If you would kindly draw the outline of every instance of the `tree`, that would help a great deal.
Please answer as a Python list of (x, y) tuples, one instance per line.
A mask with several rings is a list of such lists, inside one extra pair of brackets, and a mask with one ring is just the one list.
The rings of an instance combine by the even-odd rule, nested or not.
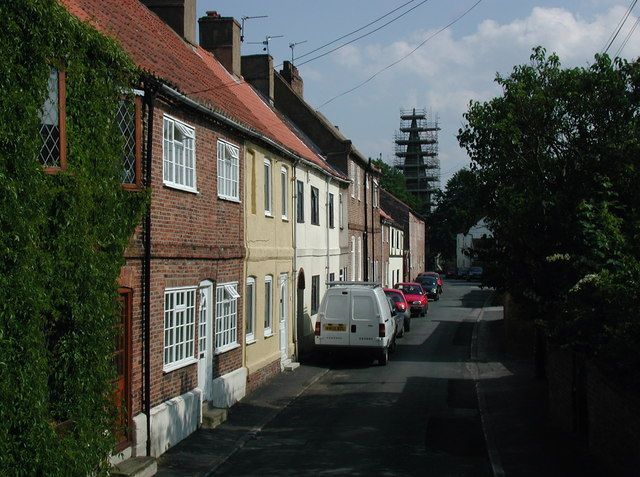
[(444, 191), (437, 191), (435, 195), (436, 206), (428, 221), (429, 229), (429, 238), (433, 255), (440, 254), (444, 260), (451, 260), (455, 258), (456, 252), (455, 240), (458, 233), (464, 233), (480, 219), (484, 216), (479, 203), (479, 193), (476, 175), (468, 169), (461, 169), (452, 176), (447, 183)]
[(415, 210), (420, 211), (424, 208), (423, 201), (418, 197), (414, 195), (407, 190), (406, 183), (404, 176), (399, 170), (389, 165), (380, 159), (372, 160), (372, 164), (381, 170), (380, 186), (408, 205)]
[(594, 63), (587, 67), (563, 69), (556, 55), (547, 56), (543, 47), (533, 51), (530, 64), (515, 67), (508, 77), (497, 76), (496, 82), (504, 89), (502, 95), (484, 103), (472, 102), (465, 116), (466, 123), (458, 134), (459, 143), (467, 150), (478, 179), (479, 197), (495, 236), (494, 257), (500, 274), (494, 274), (491, 283), (512, 293), (539, 316), (561, 316), (562, 325), (572, 322), (573, 330), (582, 329), (582, 343), (590, 343), (594, 354), (599, 347), (610, 345), (625, 326), (636, 327), (640, 310), (637, 300), (634, 311), (613, 287), (604, 291), (608, 302), (619, 308), (625, 303), (626, 321), (607, 322), (610, 317), (623, 315), (612, 310), (604, 316), (596, 316), (585, 300), (577, 299), (587, 283), (599, 283), (605, 286), (637, 276), (640, 241), (640, 190), (637, 186), (640, 175), (640, 64), (611, 59), (606, 55), (596, 55)]

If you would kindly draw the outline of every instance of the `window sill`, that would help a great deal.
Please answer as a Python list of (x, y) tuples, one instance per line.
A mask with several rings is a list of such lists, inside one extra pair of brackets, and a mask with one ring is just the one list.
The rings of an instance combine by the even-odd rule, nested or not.
[(289, 222), (289, 218), (286, 216), (282, 216), (282, 221), (287, 222)]
[(274, 336), (274, 334), (271, 329), (266, 329), (264, 332), (264, 338), (269, 338), (273, 336)]
[(241, 346), (238, 342), (216, 349), (214, 353), (215, 355), (219, 355), (238, 348)]
[(199, 195), (198, 189), (192, 188), (178, 184), (163, 181), (163, 185), (168, 188), (190, 193), (195, 195)]
[(222, 195), (218, 194), (218, 199), (236, 203), (241, 203), (240, 199), (238, 198), (227, 196)]
[(142, 190), (143, 190), (143, 188), (141, 184), (135, 183), (122, 183), (121, 185), (121, 189), (133, 192), (138, 192)]
[(190, 365), (197, 363), (197, 359), (192, 357), (192, 358), (168, 365), (163, 366), (163, 373), (166, 374)]
[(266, 212), (264, 213), (265, 217), (272, 218), (273, 218), (275, 217), (271, 214), (273, 213)]
[(248, 335), (245, 339), (245, 345), (250, 345), (256, 343), (257, 341), (253, 335), (249, 336)]

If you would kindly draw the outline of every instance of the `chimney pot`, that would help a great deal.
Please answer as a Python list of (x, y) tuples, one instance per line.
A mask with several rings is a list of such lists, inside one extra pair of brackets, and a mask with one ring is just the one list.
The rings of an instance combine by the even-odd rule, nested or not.
[(240, 24), (232, 17), (223, 17), (216, 11), (210, 11), (198, 20), (199, 26), (199, 34), (200, 44), (203, 48), (212, 53), (229, 72), (237, 76), (241, 76), (240, 39)]
[(220, 14), (216, 11), (207, 11), (206, 14), (208, 17), (219, 18), (220, 18)]
[(294, 92), (295, 92), (301, 97), (303, 97), (303, 81), (296, 67), (289, 61), (283, 61), (283, 67), (280, 73), (290, 86)]

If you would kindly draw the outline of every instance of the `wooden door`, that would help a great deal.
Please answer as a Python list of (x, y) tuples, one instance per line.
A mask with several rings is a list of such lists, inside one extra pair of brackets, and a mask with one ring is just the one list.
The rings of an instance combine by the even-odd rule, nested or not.
[(117, 332), (115, 344), (114, 359), (117, 375), (114, 385), (114, 398), (117, 409), (116, 427), (115, 431), (117, 440), (116, 452), (122, 451), (131, 444), (131, 429), (132, 425), (131, 402), (131, 334), (132, 312), (132, 289), (119, 289), (120, 319), (117, 325)]

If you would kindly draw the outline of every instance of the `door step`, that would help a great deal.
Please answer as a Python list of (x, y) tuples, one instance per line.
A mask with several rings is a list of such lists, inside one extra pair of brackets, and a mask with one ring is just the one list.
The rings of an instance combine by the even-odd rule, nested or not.
[(291, 359), (286, 359), (282, 364), (282, 369), (285, 371), (293, 371), (299, 367), (301, 363), (297, 362), (292, 362)]
[(228, 413), (228, 409), (224, 408), (218, 408), (208, 405), (204, 405), (202, 413), (202, 428), (209, 429), (213, 429), (217, 427), (226, 421)]
[(111, 470), (111, 476), (120, 477), (151, 477), (156, 475), (157, 471), (157, 463), (155, 457), (132, 457), (125, 460), (114, 466)]

